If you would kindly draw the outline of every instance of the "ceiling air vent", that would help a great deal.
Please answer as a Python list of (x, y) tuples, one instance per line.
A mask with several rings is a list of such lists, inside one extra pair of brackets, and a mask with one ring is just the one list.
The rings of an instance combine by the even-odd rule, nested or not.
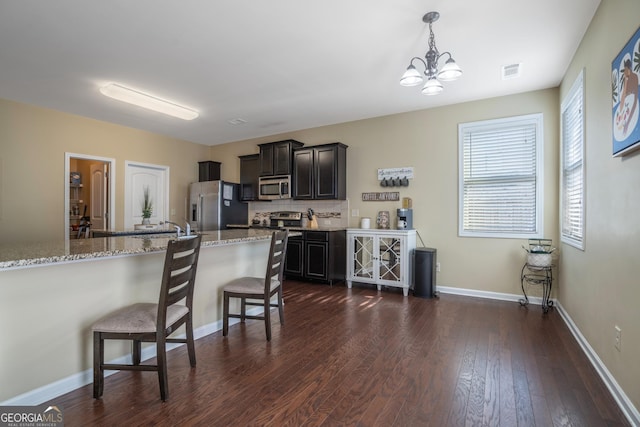
[(247, 123), (247, 121), (241, 118), (236, 118), (234, 119), (228, 120), (228, 124), (229, 123), (233, 125), (242, 125)]
[(505, 80), (520, 77), (521, 71), (521, 63), (518, 63), (514, 64), (506, 65), (502, 66), (502, 79)]

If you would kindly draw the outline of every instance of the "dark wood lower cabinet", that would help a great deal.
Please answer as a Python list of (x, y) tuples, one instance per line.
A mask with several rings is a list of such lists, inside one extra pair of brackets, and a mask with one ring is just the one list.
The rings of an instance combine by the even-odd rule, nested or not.
[(346, 241), (346, 231), (303, 231), (303, 236), (289, 238), (285, 266), (285, 276), (289, 279), (298, 279), (310, 281), (317, 281), (331, 284), (344, 281), (346, 276), (346, 255), (345, 251)]
[(303, 268), (304, 256), (304, 241), (302, 236), (297, 237), (291, 237), (288, 239), (285, 263), (285, 274), (287, 278), (302, 278), (304, 270)]
[(326, 242), (305, 241), (305, 275), (307, 278), (321, 280), (328, 280), (328, 270), (327, 266), (328, 256), (328, 243)]

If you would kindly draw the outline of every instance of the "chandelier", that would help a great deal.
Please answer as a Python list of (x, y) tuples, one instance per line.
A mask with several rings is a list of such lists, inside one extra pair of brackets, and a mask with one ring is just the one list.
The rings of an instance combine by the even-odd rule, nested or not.
[[(425, 68), (424, 74), (426, 81), (422, 89), (422, 93), (426, 95), (435, 95), (440, 93), (443, 89), (442, 81), (452, 81), (458, 79), (462, 74), (462, 70), (455, 62), (450, 52), (445, 52), (440, 54), (436, 46), (434, 34), (432, 30), (432, 23), (439, 19), (440, 14), (434, 11), (424, 15), (422, 21), (429, 24), (429, 49), (425, 56), (425, 60), (419, 57), (415, 57), (411, 59), (410, 64), (400, 80), (401, 86), (415, 86), (421, 84), (424, 80), (421, 74), (414, 65), (414, 61), (419, 61)], [(440, 70), (438, 66), (438, 62), (444, 55), (448, 55), (448, 58)]]

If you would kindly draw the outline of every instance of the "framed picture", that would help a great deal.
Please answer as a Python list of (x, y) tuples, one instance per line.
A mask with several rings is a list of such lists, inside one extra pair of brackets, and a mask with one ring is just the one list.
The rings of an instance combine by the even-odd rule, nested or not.
[(612, 62), (612, 108), (613, 156), (621, 156), (640, 147), (640, 124), (638, 119), (640, 114), (640, 107), (638, 97), (640, 69), (640, 27), (635, 33)]

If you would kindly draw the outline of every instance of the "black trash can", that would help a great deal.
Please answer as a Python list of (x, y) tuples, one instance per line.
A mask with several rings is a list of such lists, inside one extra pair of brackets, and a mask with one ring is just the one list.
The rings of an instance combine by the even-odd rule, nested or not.
[(436, 273), (437, 251), (435, 248), (419, 247), (415, 249), (414, 266), (414, 297), (431, 298), (434, 296), (436, 285)]

